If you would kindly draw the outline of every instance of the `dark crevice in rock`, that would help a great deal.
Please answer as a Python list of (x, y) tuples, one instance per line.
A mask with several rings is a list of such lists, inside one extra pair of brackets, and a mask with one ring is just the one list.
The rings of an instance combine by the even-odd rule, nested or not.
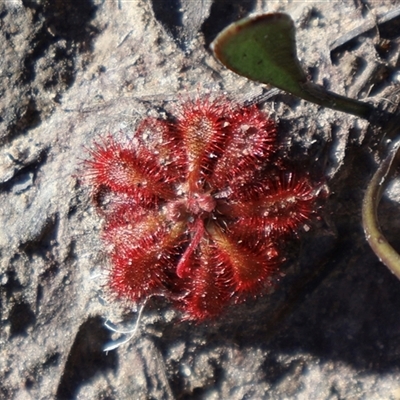
[(3, 192), (13, 192), (17, 195), (19, 193), (18, 189), (18, 185), (21, 185), (21, 182), (25, 180), (27, 176), (32, 176), (32, 183), (35, 178), (37, 173), (41, 166), (45, 164), (47, 160), (47, 155), (48, 149), (42, 149), (40, 152), (34, 159), (26, 160), (23, 153), (20, 158), (15, 158), (8, 154), (9, 158), (11, 158), (14, 163), (14, 173), (8, 179), (3, 182), (0, 182), (0, 190)]
[(46, 260), (50, 260), (50, 254), (54, 253), (54, 247), (57, 246), (57, 234), (59, 223), (59, 215), (56, 213), (48, 218), (34, 238), (32, 238), (21, 246), (22, 249), (29, 259), (32, 260), (33, 256), (37, 255)]
[(41, 114), (37, 106), (35, 99), (31, 97), (31, 98), (27, 99), (27, 102), (25, 107), (21, 109), (21, 114), (18, 116), (18, 120), (14, 128), (17, 131), (23, 131), (27, 127), (32, 129), (39, 125), (41, 121)]
[(39, 387), (43, 376), (47, 373), (49, 369), (56, 367), (59, 365), (61, 358), (61, 354), (58, 352), (50, 352), (46, 354), (44, 360), (39, 361), (34, 365), (32, 369), (26, 371), (25, 383), (25, 387), (29, 390)]
[(11, 336), (22, 335), (26, 334), (27, 328), (35, 324), (36, 320), (35, 314), (28, 303), (24, 302), (14, 304), (9, 316), (10, 328), (10, 332)]
[(54, 37), (58, 36), (67, 40), (77, 42), (83, 44), (88, 38), (88, 34), (98, 33), (96, 28), (89, 23), (95, 18), (97, 8), (91, 0), (71, 0), (67, 2), (62, 0), (49, 0), (42, 2), (38, 2), (27, 0), (23, 0), (24, 7), (35, 10), (34, 15), (38, 21), (43, 14), (46, 21), (44, 25), (49, 32)]
[(152, 0), (151, 2), (154, 14), (155, 17), (181, 46), (182, 39), (180, 34), (182, 30), (182, 19), (181, 4), (180, 0), (170, 0), (167, 2), (156, 0)]
[[(90, 0), (80, 1), (69, 1), (49, 0), (42, 3), (26, 0), (23, 2), (25, 7), (31, 9), (32, 20), (35, 27), (29, 39), (29, 51), (22, 55), (22, 68), (17, 70), (15, 85), (20, 87), (22, 99), (18, 100), (20, 104), (10, 105), (11, 109), (15, 108), (15, 117), (11, 118), (6, 127), (8, 131), (8, 140), (20, 133), (38, 126), (43, 119), (48, 117), (54, 109), (54, 105), (49, 98), (53, 97), (55, 103), (60, 95), (73, 84), (77, 68), (76, 59), (78, 54), (91, 51), (93, 40), (99, 31), (92, 23), (98, 8)], [(52, 92), (53, 96), (49, 96), (48, 92)]]
[(289, 373), (292, 364), (286, 364), (279, 361), (272, 355), (267, 357), (262, 365), (262, 369), (264, 373), (265, 378), (269, 383), (273, 385), (277, 384), (281, 380)]
[(201, 28), (205, 38), (206, 49), (215, 38), (220, 31), (230, 24), (244, 17), (253, 11), (256, 4), (256, 0), (245, 0), (238, 2), (234, 2), (230, 0), (215, 0), (212, 5), (209, 17), (204, 22)]
[(73, 399), (81, 385), (85, 383), (97, 374), (110, 370), (115, 371), (118, 363), (117, 352), (113, 352), (107, 353), (103, 351), (103, 347), (110, 339), (111, 332), (105, 328), (101, 317), (97, 316), (90, 318), (82, 324), (77, 334), (73, 345), (70, 351), (63, 375), (59, 384), (56, 397), (59, 400), (68, 399)]
[(11, 389), (8, 388), (2, 385), (0, 387), (0, 392), (1, 398), (8, 399), (13, 397), (11, 390)]
[[(6, 299), (10, 299), (13, 294), (22, 290), (23, 287), (19, 280), (15, 271), (16, 270), (10, 270), (5, 273), (6, 277), (7, 277), (6, 282), (2, 287), (2, 294), (4, 294)], [(20, 258), (20, 255), (16, 254), (14, 258), (10, 263), (11, 265), (13, 261), (14, 261)]]

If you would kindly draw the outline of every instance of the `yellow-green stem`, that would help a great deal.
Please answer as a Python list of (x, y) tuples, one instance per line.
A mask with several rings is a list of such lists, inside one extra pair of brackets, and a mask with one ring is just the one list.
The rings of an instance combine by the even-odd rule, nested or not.
[(389, 243), (381, 231), (377, 217), (377, 209), (385, 187), (387, 183), (388, 177), (395, 166), (395, 160), (400, 148), (400, 137), (393, 142), (388, 155), (380, 165), (369, 184), (363, 200), (362, 213), (364, 231), (368, 242), (375, 253), (384, 264), (400, 279), (400, 256)]

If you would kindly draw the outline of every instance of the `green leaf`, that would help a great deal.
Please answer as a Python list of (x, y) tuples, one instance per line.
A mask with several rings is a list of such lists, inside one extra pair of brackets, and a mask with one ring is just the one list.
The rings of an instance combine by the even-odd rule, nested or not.
[(296, 54), (295, 29), (294, 24), (289, 15), (281, 13), (273, 13), (246, 18), (232, 24), (223, 30), (214, 41), (211, 46), (215, 56), (220, 62), (233, 71), (252, 80), (272, 85), (304, 99), (329, 108), (352, 114), (371, 121), (379, 118), (379, 113), (371, 105), (330, 92), (321, 86), (308, 81), (306, 75), (302, 69)]
[(306, 83), (306, 76), (299, 63), (296, 54), (295, 31), (292, 19), (287, 14), (275, 13), (246, 18), (228, 26), (219, 34), (211, 46), (216, 58), (220, 60), (225, 66), (237, 73), (250, 79), (275, 86), (279, 88), (302, 97), (302, 90), (299, 83)]

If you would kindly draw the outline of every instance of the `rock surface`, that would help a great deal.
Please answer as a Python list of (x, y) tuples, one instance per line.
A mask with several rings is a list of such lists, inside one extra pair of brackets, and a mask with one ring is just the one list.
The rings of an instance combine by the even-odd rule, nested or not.
[[(271, 92), (224, 69), (212, 56), (207, 46), (223, 27), (251, 12), (282, 11), (289, 13), (296, 23), (299, 56), (312, 79), (336, 92), (396, 108), (399, 101), (400, 44), (398, 6), (394, 0), (335, 2), (237, 1), (187, 0), (164, 2), (160, 0), (59, 2), (50, 0), (6, 0), (0, 4), (1, 53), (0, 66), (0, 244), (0, 397), (6, 399), (311, 399), (400, 399), (400, 283), (377, 259), (367, 245), (361, 227), (360, 209), (363, 193), (378, 160), (376, 132), (364, 121), (294, 99), (283, 93)], [(99, 237), (101, 222), (90, 202), (90, 194), (80, 178), (85, 149), (107, 133), (131, 133), (142, 117), (170, 111), (181, 98), (197, 96), (205, 92), (224, 93), (238, 101), (259, 101), (264, 95), (269, 99), (260, 105), (279, 120), (281, 132), (288, 144), (288, 155), (301, 161), (317, 174), (323, 171), (332, 192), (323, 211), (323, 219), (293, 243), (281, 283), (269, 295), (229, 309), (219, 320), (198, 325), (180, 321), (180, 315), (160, 299), (147, 303), (136, 337), (108, 354), (101, 349), (120, 336), (103, 326), (108, 317), (120, 329), (127, 329), (134, 324), (135, 314), (102, 298), (101, 273), (107, 262)], [(398, 246), (400, 188), (394, 183), (380, 207), (380, 219), (391, 242)]]

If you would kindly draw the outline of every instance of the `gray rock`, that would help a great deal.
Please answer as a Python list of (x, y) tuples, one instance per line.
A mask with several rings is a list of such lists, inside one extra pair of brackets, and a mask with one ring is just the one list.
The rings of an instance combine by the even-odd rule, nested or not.
[[(400, 41), (394, 19), (379, 24), (380, 18), (397, 7), (389, 1), (359, 2), (297, 2), (207, 1), (160, 2), (147, 0), (103, 2), (7, 1), (0, 4), (0, 76), (0, 300), (1, 312), (0, 345), (0, 397), (6, 399), (234, 399), (397, 399), (400, 392), (400, 284), (376, 258), (364, 240), (360, 219), (361, 197), (373, 170), (377, 138), (366, 122), (300, 101), (286, 94), (276, 93), (261, 106), (279, 120), (288, 156), (306, 163), (317, 174), (323, 169), (331, 190), (322, 218), (289, 247), (285, 275), (269, 295), (228, 309), (220, 319), (198, 325), (180, 321), (180, 314), (160, 299), (148, 301), (136, 337), (113, 351), (103, 352), (103, 346), (121, 336), (103, 326), (108, 318), (122, 330), (134, 324), (136, 314), (120, 304), (103, 299), (102, 273), (108, 262), (100, 237), (102, 222), (90, 201), (90, 190), (84, 185), (82, 160), (87, 157), (87, 149), (107, 134), (130, 135), (140, 118), (172, 110), (180, 99), (208, 92), (224, 93), (238, 101), (254, 101), (266, 92), (266, 88), (229, 72), (216, 62), (207, 47), (217, 32), (231, 22), (253, 11), (286, 11), (294, 18), (298, 31), (298, 53), (312, 79), (336, 92), (376, 102), (397, 102), (395, 72), (398, 67)], [(399, 187), (394, 184), (380, 209), (380, 218), (393, 245), (398, 245)], [(377, 20), (380, 38), (371, 22)]]

